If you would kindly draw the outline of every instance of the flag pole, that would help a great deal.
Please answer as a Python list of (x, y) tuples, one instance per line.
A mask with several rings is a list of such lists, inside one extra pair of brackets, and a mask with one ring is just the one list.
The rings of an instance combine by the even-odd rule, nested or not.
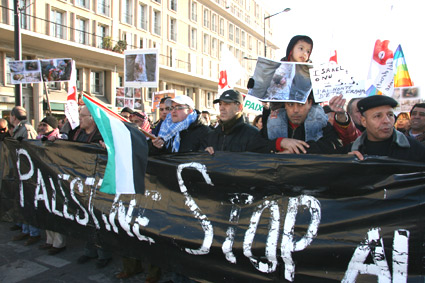
[[(90, 101), (99, 107), (110, 115), (124, 122), (129, 122), (130, 124), (130, 121), (118, 114), (114, 112), (107, 107), (101, 103), (95, 100), (89, 96), (83, 93), (83, 96)], [(147, 137), (153, 140), (157, 138), (156, 136), (149, 133), (139, 127), (137, 128)]]

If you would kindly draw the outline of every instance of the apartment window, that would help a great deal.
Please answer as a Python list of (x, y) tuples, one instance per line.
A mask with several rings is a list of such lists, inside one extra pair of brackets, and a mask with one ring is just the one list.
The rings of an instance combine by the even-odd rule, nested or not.
[(132, 49), (133, 43), (133, 38), (131, 33), (123, 32), (122, 34), (122, 38), (126, 43), (127, 44), (126, 48)]
[(161, 3), (161, 0), (154, 0), (154, 2), (159, 3)]
[(170, 18), (170, 40), (175, 41), (177, 41), (177, 20), (173, 18)]
[(90, 76), (91, 82), (91, 87), (90, 91), (93, 93), (103, 95), (103, 91), (102, 87), (103, 87), (101, 82), (102, 78), (102, 72), (91, 71), (91, 78)]
[(131, 0), (125, 0), (123, 1), (122, 14), (122, 20), (124, 23), (131, 24), (132, 22), (132, 5)]
[(208, 108), (212, 108), (213, 107), (213, 103), (214, 97), (212, 93), (211, 92), (207, 92), (207, 106)]
[(211, 54), (213, 57), (217, 57), (217, 40), (216, 38), (212, 38), (211, 43)]
[(205, 53), (209, 53), (210, 43), (209, 35), (208, 34), (204, 34), (203, 37), (203, 52)]
[(77, 38), (76, 42), (82, 44), (87, 44), (87, 21), (83, 19), (79, 18), (77, 18), (76, 21), (76, 32)]
[(210, 11), (206, 9), (204, 9), (203, 18), (203, 23), (204, 27), (209, 28), (210, 28)]
[(11, 84), (11, 74), (10, 70), (9, 63), (10, 62), (15, 60), (14, 57), (6, 56), (6, 82), (7, 84)]
[(109, 16), (109, 4), (108, 0), (97, 0), (97, 12), (104, 15)]
[(197, 30), (195, 28), (191, 28), (191, 38), (190, 47), (194, 49), (197, 49)]
[(235, 30), (235, 40), (236, 44), (240, 44), (240, 30), (237, 26)]
[(139, 6), (138, 14), (139, 28), (146, 30), (147, 28), (147, 8), (145, 4), (140, 3)]
[(217, 24), (217, 15), (215, 14), (212, 15), (212, 20), (211, 25), (212, 31), (217, 32), (218, 29)]
[(27, 2), (26, 0), (20, 0), (19, 3), (19, 7), (26, 7), (25, 8), (24, 12), (23, 10), (20, 16), (20, 27), (23, 29), (30, 29), (30, 18), (29, 14), (31, 13), (30, 11), (30, 7), (28, 3), (29, 8), (25, 6), (27, 6)]
[(160, 11), (154, 11), (154, 33), (157, 35), (161, 35), (161, 15)]
[(249, 34), (248, 39), (248, 49), (251, 50), (252, 50), (252, 38)]
[(86, 8), (90, 8), (88, 6), (89, 2), (88, 0), (76, 0), (76, 5)]
[(169, 8), (174, 11), (177, 11), (177, 0), (169, 0)]
[(259, 5), (257, 4), (255, 4), (255, 17), (258, 18), (259, 18), (260, 10)]
[(234, 25), (230, 23), (229, 24), (229, 28), (228, 39), (232, 41), (234, 40)]
[(220, 29), (220, 35), (224, 36), (224, 19), (220, 19), (219, 27)]
[(148, 88), (147, 99), (147, 101), (152, 101), (153, 97), (154, 90), (157, 90), (153, 88)]
[(103, 48), (108, 49), (106, 48), (110, 48), (113, 46), (107, 46), (108, 44), (105, 39), (105, 43), (103, 42), (105, 37), (107, 37), (108, 36), (107, 31), (107, 27), (103, 25), (98, 25), (97, 28), (97, 44), (98, 48)]
[(241, 43), (242, 47), (245, 47), (246, 43), (246, 33), (243, 31), (241, 31)]
[(82, 74), (82, 70), (80, 69), (76, 69), (76, 86), (77, 90), (81, 90), (83, 89), (82, 84), (82, 80), (81, 76)]
[(65, 24), (64, 19), (64, 13), (61, 12), (56, 10), (52, 10), (51, 13), (51, 28), (50, 32), (51, 36), (59, 38), (64, 38), (64, 28)]
[(196, 21), (197, 21), (197, 3), (193, 1), (191, 3), (191, 20)]

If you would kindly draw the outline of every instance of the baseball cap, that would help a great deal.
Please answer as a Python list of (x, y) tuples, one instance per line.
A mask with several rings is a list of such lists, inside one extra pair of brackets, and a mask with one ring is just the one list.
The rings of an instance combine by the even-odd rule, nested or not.
[(167, 107), (171, 107), (172, 101), (179, 104), (184, 105), (188, 105), (191, 109), (195, 109), (195, 104), (193, 100), (188, 96), (184, 95), (180, 95), (173, 98), (168, 99), (164, 102)]
[(221, 94), (220, 98), (217, 99), (212, 102), (215, 104), (221, 102), (219, 101), (230, 102), (238, 102), (241, 104), (243, 104), (243, 97), (241, 93), (235, 90), (231, 89), (226, 91)]

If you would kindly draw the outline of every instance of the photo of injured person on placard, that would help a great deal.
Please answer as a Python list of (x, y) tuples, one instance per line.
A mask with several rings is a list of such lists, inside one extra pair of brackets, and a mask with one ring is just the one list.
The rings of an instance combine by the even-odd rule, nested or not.
[(265, 102), (294, 102), (305, 103), (306, 100), (312, 89), (312, 84), (310, 78), (309, 69), (313, 67), (311, 64), (307, 64), (290, 62), (279, 62), (260, 57), (257, 62), (253, 77), (255, 83), (251, 93), (250, 94)]

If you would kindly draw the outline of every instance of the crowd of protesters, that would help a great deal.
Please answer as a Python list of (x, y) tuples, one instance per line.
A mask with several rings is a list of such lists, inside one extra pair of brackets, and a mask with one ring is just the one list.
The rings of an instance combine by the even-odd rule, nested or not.
[[(252, 125), (245, 120), (242, 94), (235, 90), (231, 89), (222, 93), (218, 99), (214, 100), (214, 104), (218, 104), (219, 113), (213, 122), (209, 112), (196, 110), (194, 100), (185, 95), (163, 98), (159, 104), (159, 119), (154, 125), (146, 113), (134, 111), (126, 106), (119, 114), (145, 133), (151, 133), (155, 138), (148, 139), (149, 155), (153, 155), (205, 151), (212, 155), (220, 151), (288, 154), (351, 154), (362, 160), (368, 156), (387, 156), (393, 158), (421, 162), (425, 162), (425, 103), (414, 104), (409, 113), (400, 113), (397, 117), (394, 109), (399, 103), (389, 96), (372, 96), (364, 98), (355, 98), (347, 102), (341, 95), (333, 97), (325, 108), (315, 102), (313, 95), (308, 96), (306, 103), (287, 102), (281, 103), (264, 103), (263, 113), (255, 118)], [(10, 137), (20, 140), (25, 139), (38, 139), (45, 140), (66, 139), (71, 141), (102, 143), (102, 137), (87, 107), (82, 106), (79, 111), (79, 126), (71, 131), (66, 119), (57, 120), (54, 116), (46, 116), (39, 124), (37, 132), (28, 122), (25, 109), (21, 107), (13, 108), (9, 122), (0, 118), (0, 140)], [(287, 50), (287, 56), (281, 61), (309, 62), (313, 46), (312, 40), (307, 36), (296, 36), (291, 40)], [(97, 268), (104, 268), (111, 258), (111, 253), (95, 243), (94, 239), (87, 242), (84, 253), (77, 261), (82, 264), (97, 257)], [(14, 237), (14, 241), (26, 240), (24, 245), (30, 245), (39, 241), (41, 237), (39, 229), (26, 223), (15, 223), (11, 230), (19, 230), (19, 234)], [(46, 242), (39, 247), (48, 250), (48, 254), (56, 254), (66, 249), (66, 240), (64, 235), (51, 231), (46, 231)], [(116, 278), (128, 278), (143, 271), (140, 259), (130, 258), (123, 258), (123, 271), (118, 274)], [(161, 276), (161, 270), (151, 264), (147, 282), (157, 282)], [(251, 86), (256, 82), (250, 81)]]

